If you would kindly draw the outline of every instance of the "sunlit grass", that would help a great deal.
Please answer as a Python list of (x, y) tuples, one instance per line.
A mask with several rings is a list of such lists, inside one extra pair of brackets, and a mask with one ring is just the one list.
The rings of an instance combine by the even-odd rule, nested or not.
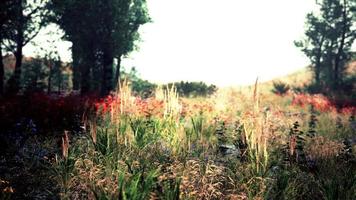
[[(116, 93), (98, 102), (96, 113), (86, 118), (88, 134), (68, 139), (67, 132), (63, 138), (63, 152), (54, 165), (55, 173), (61, 186), (62, 198), (129, 199), (235, 199), (292, 198), (306, 197), (299, 193), (301, 180), (308, 180), (316, 189), (311, 191), (310, 196), (330, 197), (343, 190), (343, 197), (352, 199), (353, 184), (356, 179), (348, 180), (343, 188), (334, 188), (333, 183), (343, 184), (343, 179), (335, 179), (332, 184), (326, 175), (318, 172), (329, 166), (327, 172), (336, 176), (345, 176), (340, 169), (350, 172), (352, 165), (342, 164), (354, 159), (355, 154), (345, 154), (344, 138), (352, 137), (353, 131), (350, 127), (350, 113), (339, 113), (332, 109), (324, 109), (330, 105), (317, 106), (314, 114), (317, 119), (316, 126), (310, 127), (311, 113), (310, 106), (299, 105), (294, 99), (303, 98), (310, 102), (320, 102), (321, 97), (296, 97), (294, 93), (283, 96), (273, 95), (260, 90), (257, 80), (254, 87), (244, 91), (237, 91), (233, 89), (220, 90), (209, 98), (198, 98), (192, 99), (179, 97), (174, 87), (170, 88), (158, 88), (154, 97), (143, 99), (132, 96), (128, 82), (124, 82)], [(291, 144), (290, 130), (298, 120), (300, 134), (306, 141), (301, 144)], [(222, 152), (221, 149), (232, 144), (236, 150), (228, 149), (231, 153)], [(312, 129), (317, 136), (308, 140), (307, 134)], [(294, 156), (298, 152), (298, 160), (288, 160), (289, 164), (285, 165), (286, 159)], [(330, 166), (323, 165), (329, 160), (334, 164)], [(318, 173), (308, 174), (317, 169)]]

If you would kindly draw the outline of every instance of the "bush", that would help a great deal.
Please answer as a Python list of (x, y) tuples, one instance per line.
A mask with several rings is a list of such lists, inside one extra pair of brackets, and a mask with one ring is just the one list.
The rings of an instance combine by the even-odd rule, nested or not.
[(32, 94), (19, 96), (15, 96), (0, 100), (0, 121), (2, 122), (0, 126), (1, 134), (12, 130), (21, 119), (26, 119), (25, 121), (32, 120), (41, 130), (39, 131), (45, 133), (49, 130), (61, 130), (78, 128), (81, 116), (86, 112), (90, 110), (95, 99), (90, 97), (70, 96), (63, 97), (61, 96), (49, 96), (43, 93), (34, 93)]
[(122, 80), (126, 79), (127, 80), (131, 83), (131, 88), (134, 94), (134, 95), (139, 96), (143, 98), (146, 98), (151, 97), (157, 85), (146, 80), (144, 80), (140, 77), (139, 76), (137, 71), (134, 67), (129, 71), (127, 72), (124, 68), (120, 73), (120, 79)]
[[(214, 85), (207, 85), (206, 83), (202, 82), (184, 82), (183, 81), (179, 82), (169, 83), (165, 85), (164, 84), (164, 88), (168, 86), (170, 88), (174, 85), (178, 92), (180, 96), (189, 97), (196, 97), (200, 96), (205, 97), (213, 94), (217, 89), (218, 88)], [(131, 83), (131, 87), (134, 94), (143, 98), (146, 98), (152, 96), (153, 92), (157, 86), (157, 85), (146, 80), (143, 80), (138, 74), (137, 70), (133, 67), (129, 72), (125, 71), (125, 68), (121, 73), (121, 80), (126, 79)]]
[(135, 94), (143, 98), (147, 98), (151, 96), (153, 96), (152, 95), (154, 91), (157, 86), (157, 85), (150, 82), (146, 80), (138, 79), (132, 82), (132, 89)]
[(278, 95), (284, 95), (288, 92), (290, 88), (288, 84), (287, 86), (287, 84), (280, 81), (276, 81), (278, 82), (273, 82), (273, 87), (272, 92)]
[(181, 82), (170, 83), (169, 82), (168, 87), (171, 88), (173, 84), (177, 88), (177, 92), (178, 92), (180, 96), (191, 97), (195, 97), (200, 96), (205, 97), (213, 94), (217, 89), (218, 88), (214, 85), (207, 85), (206, 83), (202, 82), (185, 82), (181, 81)]
[(291, 177), (290, 178), (288, 182), (287, 186), (284, 191), (283, 195), (285, 199), (290, 199), (297, 200), (306, 199), (304, 200), (311, 199), (309, 200), (318, 199), (326, 199), (326, 197), (323, 192), (323, 190), (319, 183), (317, 182), (313, 176), (305, 172), (298, 171), (298, 172)]

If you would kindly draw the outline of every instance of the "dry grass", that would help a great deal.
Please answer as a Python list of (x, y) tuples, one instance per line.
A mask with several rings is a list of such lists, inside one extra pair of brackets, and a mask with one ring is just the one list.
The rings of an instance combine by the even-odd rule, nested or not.
[(314, 160), (319, 159), (323, 159), (327, 160), (328, 159), (337, 157), (342, 151), (344, 147), (342, 143), (335, 141), (332, 140), (322, 136), (317, 136), (311, 140), (309, 145), (307, 145), (306, 151), (309, 157)]
[[(283, 145), (289, 143), (289, 153), (293, 156), (297, 147), (297, 137), (287, 137), (294, 122), (299, 121), (301, 131), (308, 132), (309, 112), (307, 108), (292, 104), (292, 93), (285, 96), (266, 95), (257, 80), (254, 87), (244, 91), (230, 89), (220, 90), (210, 98), (200, 99), (183, 99), (179, 97), (175, 88), (157, 88), (155, 97), (145, 100), (133, 97), (128, 84), (124, 82), (120, 89), (115, 95), (104, 100), (103, 107), (110, 105), (105, 112), (98, 112), (96, 118), (87, 120), (90, 125), (89, 143), (84, 137), (78, 142), (71, 142), (71, 148), (75, 154), (68, 157), (68, 150), (64, 151), (63, 157), (75, 161), (72, 170), (68, 170), (63, 179), (63, 196), (88, 199), (99, 198), (116, 199), (125, 197), (129, 199), (206, 199), (264, 199), (271, 191), (271, 187), (281, 187), (277, 189), (288, 195), (296, 194), (291, 186), (300, 187), (299, 181), (309, 176), (305, 174), (300, 179), (293, 180), (294, 168), (281, 169), (284, 153)], [(319, 114), (316, 129), (318, 136), (309, 141), (303, 148), (309, 159), (313, 160), (334, 158), (341, 154), (344, 147), (334, 136), (331, 130), (347, 135), (351, 132), (345, 114), (335, 113), (332, 109)], [(220, 144), (237, 144), (241, 142), (246, 146), (242, 155), (226, 156), (219, 152)], [(329, 122), (338, 118), (342, 119), (342, 129)], [(70, 145), (66, 135), (62, 141), (64, 150)], [(287, 185), (279, 186), (280, 179), (286, 180)], [(313, 183), (319, 183), (318, 177), (313, 177)], [(224, 127), (218, 132), (219, 123)], [(236, 123), (241, 127), (238, 134)], [(299, 167), (297, 162), (293, 167)], [(62, 170), (71, 168), (62, 167)]]

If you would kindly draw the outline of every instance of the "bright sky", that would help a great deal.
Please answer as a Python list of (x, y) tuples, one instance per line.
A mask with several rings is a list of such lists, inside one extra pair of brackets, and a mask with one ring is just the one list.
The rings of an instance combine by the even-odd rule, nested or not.
[[(310, 0), (172, 0), (148, 0), (148, 7), (153, 23), (144, 25), (141, 30), (143, 41), (139, 43), (139, 52), (134, 52), (122, 62), (125, 68), (136, 67), (142, 78), (158, 83), (186, 80), (191, 81), (202, 81), (222, 86), (249, 84), (253, 83), (258, 75), (260, 80), (267, 80), (293, 72), (308, 65), (308, 61), (301, 51), (294, 46), (293, 41), (300, 39), (303, 35), (306, 14), (314, 9), (315, 1)], [(71, 43), (57, 42), (56, 45), (63, 60), (70, 60), (70, 54), (68, 50)], [(45, 40), (46, 31), (44, 31), (35, 39), (42, 44)], [(24, 50), (27, 55), (33, 54), (34, 48), (29, 45)], [(58, 35), (50, 38), (59, 37)]]

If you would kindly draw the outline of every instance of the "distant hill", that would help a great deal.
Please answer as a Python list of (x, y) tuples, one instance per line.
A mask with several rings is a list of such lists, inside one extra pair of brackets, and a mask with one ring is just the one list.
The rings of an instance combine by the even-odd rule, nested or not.
[[(282, 82), (288, 84), (289, 86), (296, 87), (301, 87), (308, 84), (312, 81), (312, 73), (308, 66), (302, 69), (285, 76), (278, 77), (268, 81), (263, 82), (259, 82), (259, 91), (264, 92), (269, 92), (272, 90), (274, 81), (275, 82)], [(247, 87), (249, 87), (249, 88), (253, 87), (253, 85)]]
[(273, 82), (280, 81), (290, 85), (299, 86), (310, 83), (312, 80), (312, 73), (308, 66), (302, 69), (285, 76), (279, 77), (269, 81), (261, 83), (263, 84), (270, 85), (272, 86)]
[[(287, 84), (291, 86), (298, 87), (309, 84), (312, 80), (313, 76), (312, 72), (309, 67), (304, 67), (306, 68), (297, 71), (288, 75), (276, 78), (272, 80), (260, 83), (259, 86), (261, 91), (270, 91), (273, 87), (273, 82), (277, 82), (279, 81)], [(346, 72), (350, 75), (356, 75), (356, 60), (349, 62)]]

